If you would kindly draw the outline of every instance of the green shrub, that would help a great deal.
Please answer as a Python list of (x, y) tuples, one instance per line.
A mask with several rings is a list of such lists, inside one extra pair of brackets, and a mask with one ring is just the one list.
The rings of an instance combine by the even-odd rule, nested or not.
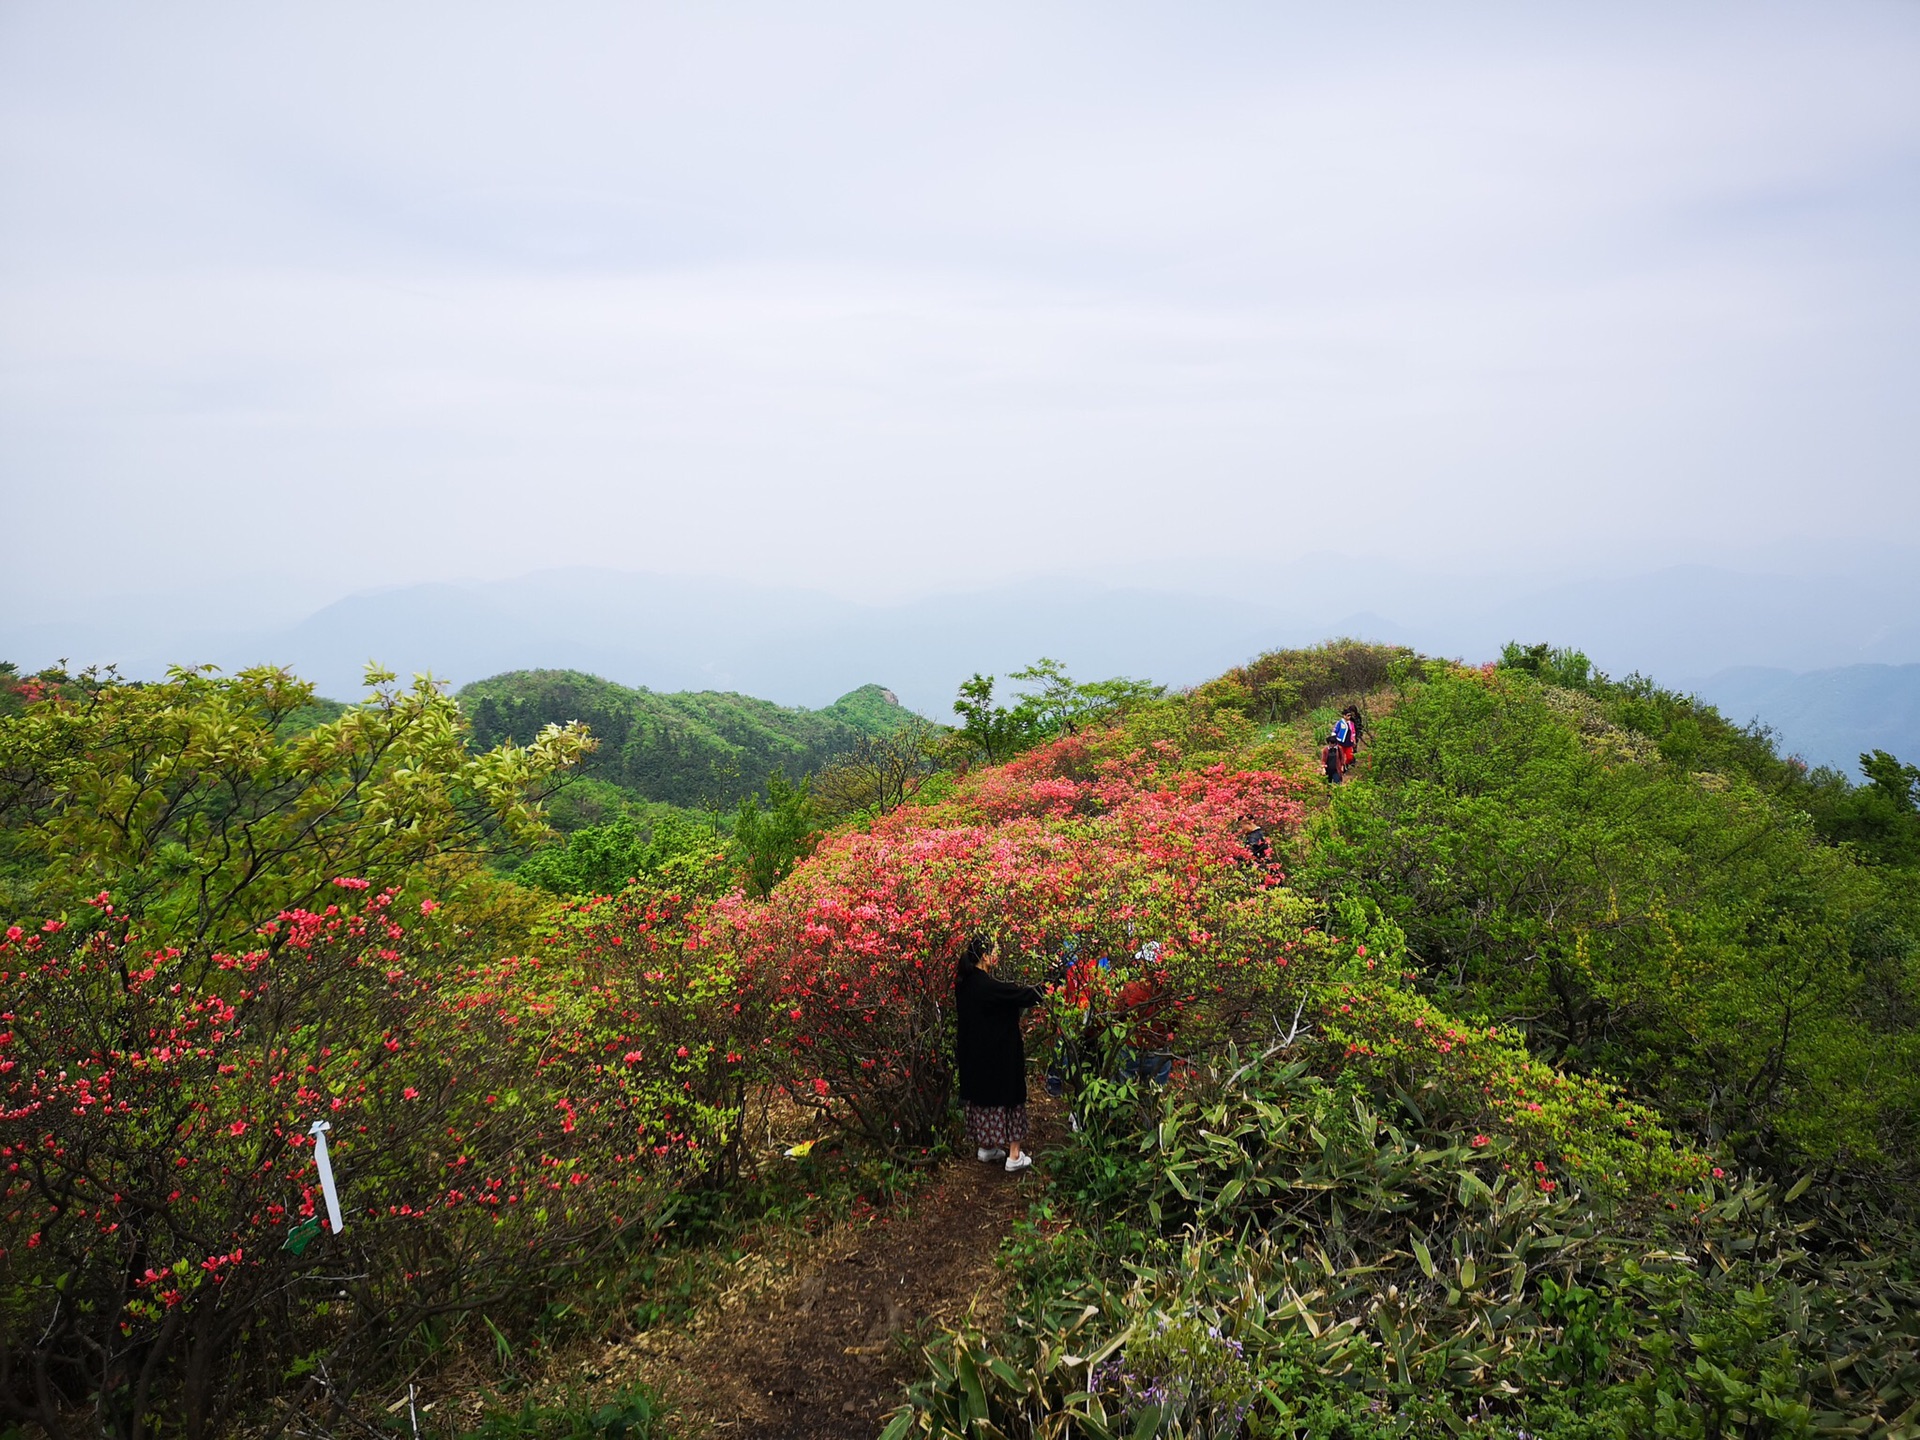
[[(1137, 1128), (1086, 1126), (1055, 1164), (1064, 1184), (1100, 1227), (1028, 1232), (1011, 1252), (1025, 1286), (1000, 1338), (963, 1333), (929, 1349), (929, 1377), (890, 1422), (887, 1436), (1252, 1436), (1337, 1437), (1465, 1433), (1564, 1440), (1865, 1434), (1891, 1440), (1920, 1398), (1920, 1285), (1875, 1260), (1816, 1260), (1768, 1187), (1709, 1179), (1680, 1210), (1608, 1211), (1569, 1185), (1543, 1189), (1532, 1166), (1509, 1171), (1510, 1147), (1436, 1129), (1412, 1104), (1373, 1099), (1358, 1078), (1328, 1081), (1275, 1054), (1221, 1069), (1188, 1091), (1156, 1092)], [(1120, 1375), (1173, 1376), (1156, 1396)], [(1099, 1154), (1126, 1153), (1118, 1190)]]
[(648, 824), (627, 815), (605, 824), (577, 829), (558, 842), (535, 851), (513, 871), (514, 881), (564, 896), (616, 894), (635, 880), (645, 880), (690, 893), (716, 893), (731, 883), (734, 873), (723, 857), (726, 839), (712, 822), (662, 806)]
[(1297, 880), (1328, 899), (1365, 900), (1393, 923), (1451, 1008), (1524, 1031), (1531, 1049), (1559, 1065), (1620, 1080), (1702, 1141), (1787, 1171), (1809, 1159), (1904, 1173), (1920, 1159), (1920, 965), (1904, 937), (1895, 885), (1817, 838), (1805, 816), (1743, 774), (1698, 773), (1606, 719), (1597, 700), (1505, 671), (1456, 673), (1418, 688), (1378, 725), (1362, 776), (1333, 794)]
[(1304, 649), (1270, 651), (1222, 676), (1218, 683), (1234, 688), (1250, 715), (1264, 722), (1285, 720), (1330, 701), (1357, 700), (1389, 684), (1416, 657), (1407, 647), (1380, 645), (1345, 638)]
[(528, 844), (549, 834), (538, 802), (594, 743), (579, 726), (542, 728), (525, 748), (507, 744), (474, 755), (459, 708), (428, 679), (398, 690), (391, 674), (369, 669), (367, 700), (294, 734), (286, 727), (313, 705), (313, 687), (280, 670), (262, 666), (228, 677), (206, 670), (175, 669), (164, 684), (132, 685), (83, 677), (0, 720), (0, 854), (34, 867), (33, 908), (43, 915), (76, 909), (104, 890), (157, 941), (204, 949), (244, 948), (257, 927), (285, 909), (319, 903), (338, 875), (399, 884), (436, 856), (477, 852), (497, 835)]

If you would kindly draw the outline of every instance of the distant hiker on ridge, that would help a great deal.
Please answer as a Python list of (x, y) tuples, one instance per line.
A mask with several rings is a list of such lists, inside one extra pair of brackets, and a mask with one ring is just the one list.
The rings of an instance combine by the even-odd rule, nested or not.
[(1323, 747), (1320, 755), (1324, 776), (1329, 784), (1338, 784), (1342, 782), (1344, 770), (1342, 748), (1330, 737)]
[(1031, 1155), (1021, 1153), (1028, 1131), (1024, 1048), (1020, 1028), (1020, 1011), (1041, 1002), (1040, 990), (996, 979), (987, 973), (999, 961), (998, 953), (978, 934), (967, 941), (956, 971), (956, 1063), (968, 1134), (982, 1163), (1005, 1158), (1005, 1170), (1012, 1173), (1032, 1165)]
[(1272, 846), (1263, 826), (1256, 824), (1243, 835), (1242, 842), (1249, 854), (1252, 863), (1264, 869), (1273, 863)]
[(1335, 721), (1329, 740), (1341, 751), (1341, 767), (1343, 771), (1350, 768), (1353, 762), (1356, 737), (1353, 721), (1344, 713)]

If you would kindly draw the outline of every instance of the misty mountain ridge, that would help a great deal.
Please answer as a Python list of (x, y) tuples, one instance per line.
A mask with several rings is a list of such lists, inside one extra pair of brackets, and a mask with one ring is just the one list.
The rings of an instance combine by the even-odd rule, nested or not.
[(1735, 723), (1759, 722), (1774, 731), (1782, 753), (1795, 754), (1815, 766), (1825, 765), (1859, 779), (1859, 755), (1880, 748), (1910, 761), (1920, 754), (1920, 663), (1899, 666), (1863, 664), (1802, 673), (1763, 667), (1742, 667), (1727, 670), (1687, 687)]
[[(1698, 689), (1734, 717), (1772, 723), (1788, 750), (1851, 769), (1857, 750), (1838, 714), (1897, 753), (1920, 753), (1920, 718), (1911, 687), (1874, 673), (1849, 682), (1836, 674), (1856, 664), (1900, 672), (1920, 660), (1920, 566), (1872, 565), (1862, 574), (1758, 574), (1706, 565), (1676, 565), (1640, 574), (1543, 581), (1411, 574), (1398, 567), (1321, 554), (1202, 577), (1170, 567), (1107, 584), (1072, 578), (1035, 580), (889, 603), (865, 603), (806, 588), (581, 567), (540, 571), (506, 580), (420, 583), (346, 595), (289, 624), (227, 631), (170, 622), (166, 604), (135, 602), (86, 623), (0, 623), (0, 652), (34, 669), (64, 657), (75, 665), (114, 662), (131, 678), (157, 678), (169, 663), (286, 664), (334, 697), (355, 697), (370, 658), (403, 675), (427, 671), (457, 686), (510, 671), (563, 668), (658, 692), (730, 691), (818, 709), (878, 677), (911, 709), (945, 718), (957, 685), (974, 671), (1002, 674), (1050, 654), (1082, 678), (1126, 675), (1191, 685), (1263, 651), (1345, 634), (1471, 659), (1491, 657), (1507, 639), (1576, 645), (1616, 676), (1635, 671)], [(1836, 596), (1845, 596), (1846, 624), (1835, 622)]]

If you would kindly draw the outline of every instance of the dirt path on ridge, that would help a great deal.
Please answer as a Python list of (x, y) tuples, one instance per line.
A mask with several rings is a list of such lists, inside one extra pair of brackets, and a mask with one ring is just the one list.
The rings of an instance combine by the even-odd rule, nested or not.
[(901, 1402), (903, 1386), (922, 1375), (919, 1346), (974, 1312), (980, 1324), (997, 1319), (1005, 1291), (995, 1260), (1001, 1241), (1030, 1203), (1057, 1124), (1054, 1105), (1038, 1096), (1031, 1109), (1036, 1166), (1017, 1176), (966, 1155), (948, 1162), (913, 1195), (909, 1210), (846, 1233), (783, 1275), (759, 1277), (707, 1307), (685, 1328), (655, 1331), (627, 1342), (606, 1358), (613, 1367), (637, 1373), (677, 1405), (677, 1432), (739, 1440), (837, 1440), (875, 1436), (886, 1413)]

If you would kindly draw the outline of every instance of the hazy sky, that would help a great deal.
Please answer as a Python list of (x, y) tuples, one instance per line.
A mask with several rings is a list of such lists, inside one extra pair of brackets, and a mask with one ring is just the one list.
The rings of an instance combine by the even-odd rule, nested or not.
[(168, 583), (276, 571), (307, 592), (581, 563), (737, 575), (891, 594), (1070, 568), (1129, 579), (1317, 548), (1463, 562), (1514, 554), (1570, 568), (1787, 542), (1920, 536), (1920, 3), (980, 5), (116, 5), (9, 1), (0, 8), (0, 474), (7, 604), (31, 587)]

